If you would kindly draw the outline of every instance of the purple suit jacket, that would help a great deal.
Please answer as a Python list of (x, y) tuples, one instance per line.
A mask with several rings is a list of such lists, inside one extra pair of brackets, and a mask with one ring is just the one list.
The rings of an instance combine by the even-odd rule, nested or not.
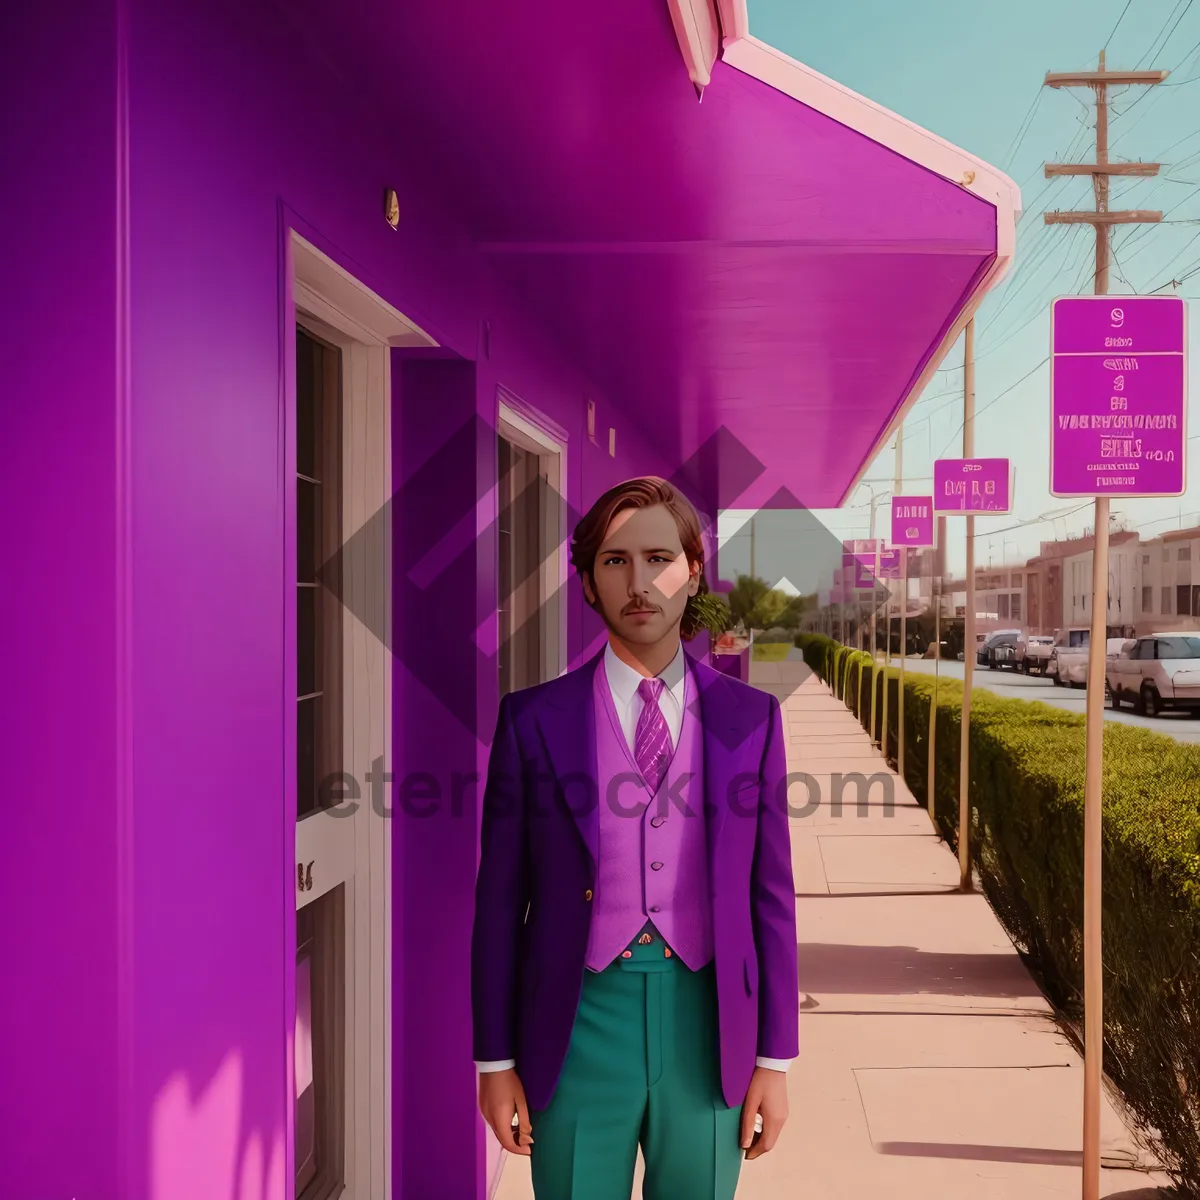
[[(478, 874), (472, 949), (473, 1054), (476, 1061), (514, 1060), (531, 1108), (544, 1109), (551, 1099), (565, 1059), (581, 993), (596, 875), (598, 825), (592, 680), (604, 655), (552, 681), (504, 697), (500, 705), (483, 802), (481, 861)], [(723, 1094), (730, 1108), (742, 1105), (758, 1056), (789, 1060), (797, 1056), (799, 1009), (795, 904), (786, 800), (785, 741), (779, 702), (775, 697), (691, 659), (703, 728), (705, 818), (707, 825)]]

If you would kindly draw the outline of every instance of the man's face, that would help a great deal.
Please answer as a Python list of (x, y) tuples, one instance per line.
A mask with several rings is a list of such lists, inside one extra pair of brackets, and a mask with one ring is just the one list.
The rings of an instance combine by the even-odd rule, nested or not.
[(588, 599), (599, 602), (599, 610), (610, 630), (627, 643), (638, 645), (653, 645), (678, 629), (688, 598), (697, 591), (699, 568), (690, 569), (673, 515), (664, 505), (620, 511), (612, 520), (594, 563), (592, 588), (585, 575), (583, 582)]

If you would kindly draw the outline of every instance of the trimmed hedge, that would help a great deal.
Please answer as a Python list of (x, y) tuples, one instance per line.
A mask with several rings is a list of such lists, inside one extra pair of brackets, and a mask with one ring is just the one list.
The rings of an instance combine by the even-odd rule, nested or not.
[[(1104, 969), (1104, 1067), (1142, 1138), (1162, 1163), (1183, 1196), (1200, 1198), (1200, 748), (1131, 725), (1104, 723), (1102, 926)], [(984, 892), (1078, 1046), (1083, 1034), (1083, 847), (1085, 718), (1044, 704), (1003, 699), (976, 690), (971, 703), (970, 849)], [(899, 671), (873, 665), (871, 657), (820, 635), (797, 636), (806, 661), (869, 727), (871, 688), (888, 688), (888, 752), (896, 752)], [(938, 686), (934, 816), (941, 833), (957, 848), (962, 683), (943, 679)], [(905, 672), (905, 779), (919, 802), (926, 803), (932, 676)], [(883, 708), (876, 698), (877, 725)]]

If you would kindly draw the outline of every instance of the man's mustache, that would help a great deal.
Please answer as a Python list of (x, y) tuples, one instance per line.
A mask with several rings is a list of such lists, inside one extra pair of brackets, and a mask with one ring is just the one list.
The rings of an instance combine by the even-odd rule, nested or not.
[(637, 613), (652, 613), (660, 611), (657, 606), (650, 606), (638, 603), (633, 603), (622, 609), (622, 615), (631, 615)]

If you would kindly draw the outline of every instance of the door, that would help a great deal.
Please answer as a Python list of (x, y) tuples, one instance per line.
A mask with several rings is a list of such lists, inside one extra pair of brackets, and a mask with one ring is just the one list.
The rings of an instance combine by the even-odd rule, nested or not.
[(288, 479), (294, 559), (295, 692), (289, 699), (296, 745), (294, 813), (296, 940), (293, 1045), (295, 1200), (387, 1200), (391, 1193), (391, 834), (385, 783), (391, 766), (391, 657), (386, 645), (389, 634), (391, 454), (390, 383), (391, 346), (432, 346), (432, 340), (303, 239), (290, 235), (295, 344), (294, 393), (288, 422), (295, 450)]
[(1139, 641), (1113, 659), (1109, 666), (1112, 690), (1126, 692), (1136, 692), (1138, 688), (1139, 660), (1143, 642)]
[(383, 646), (355, 617), (348, 576), (383, 572), (384, 562), (342, 561), (339, 553), (350, 535), (372, 515), (379, 501), (362, 483), (383, 478), (385, 396), (381, 376), (374, 387), (354, 366), (364, 350), (334, 328), (301, 311), (296, 332), (295, 484), (296, 542), (296, 861), (295, 1200), (372, 1200), (386, 1190), (386, 1146), (382, 1131), (388, 1099), (380, 1062), (386, 1043), (388, 899), (383, 807), (371, 804), (373, 774), (387, 759), (389, 740)]

